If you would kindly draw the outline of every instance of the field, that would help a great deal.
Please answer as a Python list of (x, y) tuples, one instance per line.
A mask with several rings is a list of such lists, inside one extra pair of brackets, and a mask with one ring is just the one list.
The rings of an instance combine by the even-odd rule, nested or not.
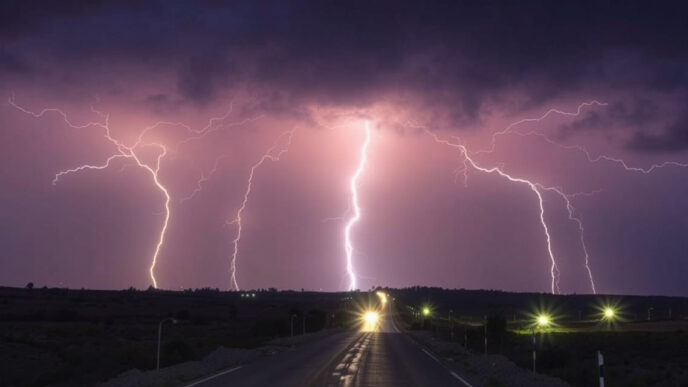
[(200, 359), (220, 346), (246, 348), (256, 348), (272, 338), (290, 336), (291, 315), (296, 315), (294, 322), (296, 334), (300, 334), (304, 327), (302, 318), (305, 314), (305, 330), (309, 332), (349, 324), (341, 308), (349, 304), (346, 295), (331, 293), (285, 292), (268, 291), (244, 293), (219, 292), (211, 289), (182, 292), (148, 291), (93, 291), (89, 290), (0, 288), (0, 385), (37, 386), (52, 385), (56, 386), (89, 385), (106, 380), (126, 370), (135, 368), (146, 370), (155, 368), (158, 323), (166, 317), (180, 319), (178, 325), (168, 321), (163, 325), (162, 366)]
[[(369, 293), (327, 293), (266, 290), (237, 293), (206, 289), (178, 292), (133, 289), (118, 291), (79, 290), (48, 288), (0, 288), (0, 386), (82, 386), (104, 381), (130, 369), (150, 370), (155, 368), (158, 326), (161, 320), (175, 318), (179, 323), (164, 322), (161, 361), (163, 367), (186, 361), (200, 359), (221, 346), (232, 348), (257, 348), (276, 338), (290, 336), (293, 319), (295, 335), (305, 331), (314, 332), (328, 328), (352, 328), (356, 322), (356, 304), (365, 304)], [(560, 378), (576, 386), (591, 386), (597, 383), (596, 352), (601, 350), (605, 357), (607, 384), (619, 386), (688, 386), (688, 299), (673, 297), (620, 297), (608, 296), (525, 294), (488, 291), (451, 290), (417, 287), (405, 289), (388, 289), (408, 329), (430, 331), (437, 338), (463, 344), (476, 354), (484, 353), (484, 337), (487, 332), (489, 353), (505, 355), (522, 368), (532, 369), (533, 332), (537, 336), (538, 372)], [(600, 323), (600, 305), (617, 304), (618, 318), (614, 324)], [(532, 320), (538, 312), (551, 314), (552, 326), (532, 330)], [(428, 316), (421, 314), (427, 306)]]
[[(438, 338), (450, 341), (452, 325), (454, 340), (465, 344), (475, 353), (484, 353), (485, 321), (487, 321), (488, 353), (503, 354), (523, 368), (532, 369), (533, 334), (536, 336), (537, 368), (539, 372), (560, 378), (575, 386), (595, 386), (598, 382), (597, 351), (601, 351), (605, 360), (605, 377), (607, 385), (620, 386), (688, 386), (688, 299), (674, 297), (560, 296), (479, 291), (454, 291), (425, 288), (413, 288), (393, 292), (406, 306), (405, 317), (410, 327), (417, 329), (431, 329)], [(618, 319), (613, 324), (601, 321), (600, 305), (616, 304)], [(539, 312), (552, 316), (552, 326), (540, 328), (533, 324)], [(422, 306), (427, 304), (432, 311), (432, 316), (427, 318), (417, 315)], [(646, 311), (652, 308), (649, 322)], [(449, 310), (453, 310), (451, 324), (449, 318)]]

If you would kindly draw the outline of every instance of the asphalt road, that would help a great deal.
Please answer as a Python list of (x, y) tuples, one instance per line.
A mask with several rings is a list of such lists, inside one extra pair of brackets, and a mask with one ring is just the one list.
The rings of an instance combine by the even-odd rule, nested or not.
[(378, 329), (372, 332), (344, 332), (304, 345), (299, 348), (261, 359), (245, 366), (226, 370), (191, 383), (186, 387), (237, 386), (444, 386), (477, 386), (472, 382), (448, 368), (434, 355), (422, 348), (397, 329), (391, 316), (383, 314)]

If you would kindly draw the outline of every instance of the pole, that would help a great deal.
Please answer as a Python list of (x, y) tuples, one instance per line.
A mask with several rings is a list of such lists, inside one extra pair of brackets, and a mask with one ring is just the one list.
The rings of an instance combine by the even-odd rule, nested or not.
[(307, 334), (306, 333), (306, 316), (304, 312), (303, 319), (303, 335)]
[(604, 387), (604, 358), (600, 351), (597, 351), (598, 359), (598, 365), (599, 381), (599, 385), (600, 387)]
[(296, 316), (297, 315), (292, 315), (290, 320), (291, 324), (290, 323), (291, 327), (291, 336), (293, 339), (294, 333), (294, 319)]
[(532, 337), (533, 347), (532, 355), (533, 363), (533, 373), (536, 373), (536, 347), (537, 349), (536, 342), (536, 336), (534, 328)]
[(454, 337), (454, 332), (453, 328), (454, 328), (452, 316), (453, 310), (451, 310), (449, 311), (450, 329), (450, 341), (452, 341), (453, 343)]
[(159, 324), (158, 331), (157, 353), (156, 362), (156, 370), (159, 370), (160, 366), (160, 355), (161, 339), (162, 329), (162, 325), (165, 320), (161, 320)]
[(166, 318), (162, 320), (161, 320), (159, 324), (158, 331), (157, 353), (156, 367), (156, 371), (160, 369), (160, 361), (161, 345), (162, 327), (165, 322), (170, 321), (176, 324), (177, 320), (172, 318)]
[(487, 354), (487, 324), (485, 324), (484, 329), (484, 352), (486, 356)]

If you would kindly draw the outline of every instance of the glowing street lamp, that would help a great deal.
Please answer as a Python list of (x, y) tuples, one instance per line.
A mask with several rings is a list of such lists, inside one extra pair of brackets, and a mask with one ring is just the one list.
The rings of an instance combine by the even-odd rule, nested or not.
[(616, 310), (612, 307), (608, 306), (604, 308), (603, 313), (603, 320), (610, 321), (610, 322), (616, 319), (617, 315), (617, 314)]
[(430, 315), (431, 313), (431, 311), (429, 307), (426, 306), (422, 308), (422, 312), (423, 316), (427, 316), (426, 317)]
[(376, 293), (380, 300), (383, 306), (386, 305), (387, 301), (388, 301), (387, 296), (387, 294), (381, 291), (377, 291)]
[(540, 328), (545, 328), (551, 325), (552, 321), (551, 322), (551, 317), (545, 314), (539, 314), (536, 319), (536, 325)]
[(376, 331), (380, 317), (379, 313), (375, 311), (367, 311), (362, 315), (363, 325), (363, 331)]

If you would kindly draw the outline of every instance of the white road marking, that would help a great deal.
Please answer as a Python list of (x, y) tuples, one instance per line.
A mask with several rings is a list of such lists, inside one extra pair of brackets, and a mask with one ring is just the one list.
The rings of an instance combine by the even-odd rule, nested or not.
[(195, 386), (215, 378), (232, 372), (237, 370), (243, 367), (244, 366), (239, 366), (232, 368), (218, 373), (185, 386), (186, 387), (190, 387)]
[(462, 378), (457, 374), (454, 371), (450, 371), (450, 374), (457, 379), (462, 382), (465, 386), (470, 387), (474, 387), (464, 379)]
[(424, 349), (422, 349), (422, 351), (434, 360), (439, 363), (441, 362), (436, 358), (436, 357), (426, 350)]
[(431, 358), (445, 368), (448, 369), (451, 375), (458, 380), (468, 387), (473, 387), (472, 385), (453, 371), (449, 370), (447, 366), (443, 364), (440, 360), (425, 349), (420, 348), (422, 351)]

